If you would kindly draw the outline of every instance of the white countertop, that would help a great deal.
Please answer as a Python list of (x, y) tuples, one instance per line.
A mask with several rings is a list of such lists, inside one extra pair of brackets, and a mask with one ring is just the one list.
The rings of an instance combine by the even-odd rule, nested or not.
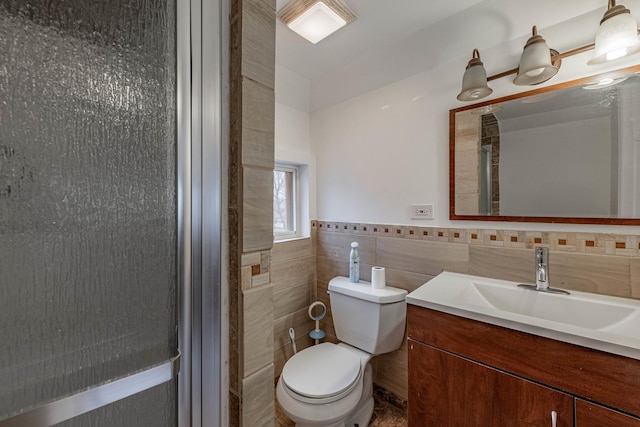
[(570, 290), (571, 295), (556, 295), (518, 288), (519, 283), (449, 272), (443, 272), (406, 296), (407, 303), (454, 315), (536, 335), (640, 360), (640, 300), (607, 296)]

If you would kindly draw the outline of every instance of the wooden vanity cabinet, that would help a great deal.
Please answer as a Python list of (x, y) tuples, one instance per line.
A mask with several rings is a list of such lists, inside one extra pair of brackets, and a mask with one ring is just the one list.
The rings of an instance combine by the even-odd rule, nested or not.
[(576, 398), (575, 401), (575, 412), (576, 420), (575, 427), (640, 427), (640, 419), (599, 405)]
[(522, 426), (552, 426), (551, 411), (557, 412), (557, 427), (640, 427), (640, 361), (448, 314), (409, 304), (407, 309), (409, 346), (409, 427), (444, 426), (463, 427)]
[(470, 427), (509, 426), (552, 426), (552, 410), (557, 414), (557, 427), (573, 427), (573, 396), (557, 391), (420, 343), (410, 340), (408, 344), (409, 354), (409, 426)]

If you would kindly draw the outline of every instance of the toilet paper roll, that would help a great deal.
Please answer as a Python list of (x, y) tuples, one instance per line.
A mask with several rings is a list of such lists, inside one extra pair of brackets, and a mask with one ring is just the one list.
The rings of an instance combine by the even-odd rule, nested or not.
[(371, 284), (372, 288), (377, 289), (381, 289), (386, 286), (385, 277), (385, 268), (376, 266), (373, 266), (371, 273)]

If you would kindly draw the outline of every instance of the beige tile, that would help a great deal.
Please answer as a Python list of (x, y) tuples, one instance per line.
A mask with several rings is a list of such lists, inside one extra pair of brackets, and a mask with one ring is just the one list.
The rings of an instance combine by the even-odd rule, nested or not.
[(398, 270), (386, 268), (385, 271), (385, 275), (387, 286), (390, 286), (404, 289), (410, 292), (416, 289), (433, 278), (433, 275), (419, 274), (421, 273), (414, 273), (402, 270)]
[(527, 249), (498, 248), (479, 246), (471, 246), (469, 251), (470, 261), (470, 266), (469, 273), (475, 275), (505, 280), (509, 280), (526, 283), (530, 283), (535, 282), (535, 266), (534, 251)]
[(634, 258), (630, 260), (630, 273), (631, 293), (632, 298), (640, 298), (640, 258)]
[(296, 335), (296, 339), (302, 336), (307, 335), (311, 330), (315, 328), (315, 323), (310, 318), (308, 314), (308, 310), (306, 307), (302, 309), (284, 316), (275, 320), (273, 327), (274, 329), (274, 345), (276, 349), (284, 346), (290, 343), (289, 330), (290, 328), (294, 328)]
[(260, 167), (269, 169), (273, 169), (275, 164), (274, 147), (274, 134), (270, 132), (259, 131), (247, 128), (242, 129), (242, 165), (247, 166)]
[(549, 256), (549, 268), (550, 282), (552, 286), (589, 292), (618, 296), (631, 297), (630, 259), (625, 257), (556, 252), (551, 252)]
[(243, 321), (242, 336), (243, 345), (242, 352), (244, 364), (243, 375), (245, 377), (251, 374), (269, 363), (273, 362), (274, 331), (273, 327), (274, 319), (274, 294), (272, 285), (267, 285), (254, 288), (249, 290), (243, 291), (243, 308), (242, 317)]
[(256, 287), (266, 285), (270, 283), (270, 273), (263, 273), (265, 274), (260, 274), (252, 276), (251, 279), (251, 287)]
[(349, 260), (343, 260), (322, 256), (317, 256), (317, 280), (327, 282), (334, 277), (341, 276), (349, 276)]
[(278, 319), (286, 315), (306, 308), (310, 305), (312, 295), (312, 284), (304, 284), (300, 285), (278, 290), (274, 294), (274, 318)]
[(314, 250), (313, 243), (311, 238), (307, 238), (303, 239), (298, 239), (281, 242), (275, 242), (272, 251), (272, 263), (276, 263), (286, 261), (293, 259), (310, 257), (315, 255)]
[(273, 389), (274, 367), (273, 362), (250, 376), (243, 379), (242, 412), (242, 425), (254, 427), (270, 426), (274, 426), (275, 408)]
[(273, 172), (268, 170), (249, 168), (244, 168), (243, 173), (244, 182), (243, 183), (244, 192), (243, 209), (243, 252), (248, 252), (269, 249), (273, 246)]
[(273, 263), (271, 268), (272, 280), (276, 290), (303, 284), (314, 285), (316, 270), (316, 260), (314, 256), (304, 258), (294, 259), (287, 261)]
[(359, 254), (361, 263), (375, 265), (375, 247), (376, 241), (374, 237), (366, 235), (356, 235), (340, 233), (318, 233), (318, 240), (317, 255), (321, 256), (339, 259), (349, 261), (349, 256), (351, 248), (351, 243), (355, 241), (359, 243)]
[(247, 129), (262, 132), (268, 134), (274, 134), (274, 122), (275, 98), (273, 89), (267, 87), (249, 78), (242, 78), (242, 124), (243, 132)]
[(399, 349), (393, 352), (380, 355), (375, 357), (375, 368), (374, 383), (388, 390), (393, 393), (402, 400), (408, 400), (408, 368), (407, 364), (408, 358), (406, 338)]
[(241, 267), (245, 267), (262, 264), (261, 263), (261, 253), (259, 252), (255, 252), (251, 253), (248, 253), (242, 254), (241, 259)]
[(273, 8), (263, 1), (244, 1), (242, 9), (242, 74), (273, 89), (275, 77), (275, 43), (276, 21)]
[(469, 258), (468, 245), (436, 242), (422, 240), (378, 238), (376, 256), (378, 265), (386, 268), (430, 275), (436, 275), (443, 271), (467, 272)]

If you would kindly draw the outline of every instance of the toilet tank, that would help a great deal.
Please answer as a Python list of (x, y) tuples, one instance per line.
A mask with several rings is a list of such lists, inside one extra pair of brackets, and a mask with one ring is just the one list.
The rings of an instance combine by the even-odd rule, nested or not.
[(341, 341), (365, 351), (374, 355), (390, 352), (399, 348), (404, 338), (406, 318), (406, 304), (405, 299), (407, 291), (399, 288), (387, 287), (380, 289), (373, 289), (370, 283), (365, 281), (353, 284), (347, 277), (335, 277), (329, 283), (330, 303), (334, 326), (337, 338)]

